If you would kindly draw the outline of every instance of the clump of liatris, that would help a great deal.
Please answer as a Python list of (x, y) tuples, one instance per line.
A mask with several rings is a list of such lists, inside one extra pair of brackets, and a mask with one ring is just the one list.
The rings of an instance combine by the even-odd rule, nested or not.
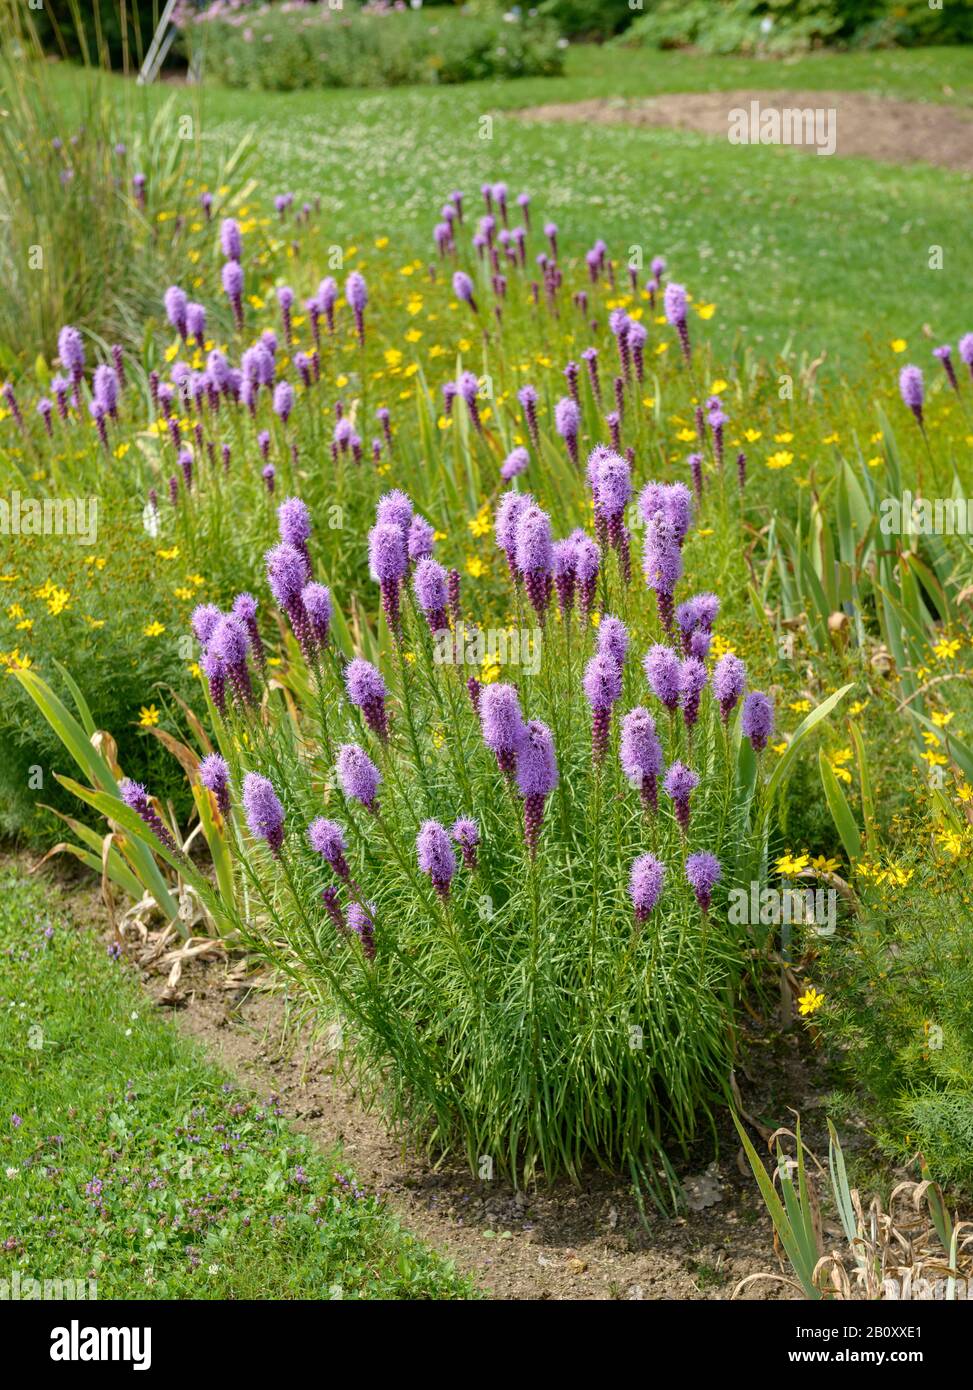
[(378, 810), (377, 793), (381, 780), (381, 775), (365, 751), (360, 746), (353, 744), (346, 744), (339, 749), (337, 761), (337, 772), (339, 784), (346, 798), (359, 801), (365, 808), (377, 814)]
[(525, 839), (531, 858), (535, 858), (542, 823), (546, 798), (557, 788), (558, 772), (553, 739), (550, 729), (539, 720), (530, 720), (525, 727), (523, 740), (517, 757), (517, 783), (524, 802)]
[(708, 912), (712, 901), (712, 890), (720, 880), (722, 873), (720, 862), (713, 854), (704, 851), (689, 855), (686, 860), (685, 870), (686, 878), (691, 887), (704, 914)]
[(624, 537), (624, 512), (632, 496), (631, 471), (626, 460), (613, 451), (600, 446), (589, 457), (588, 476), (594, 497), (596, 524), (600, 533), (611, 547), (618, 549), (622, 545)]
[(638, 789), (643, 808), (655, 811), (658, 806), (657, 781), (662, 772), (663, 762), (662, 748), (658, 738), (654, 719), (648, 710), (640, 706), (627, 713), (622, 722), (620, 749), (620, 760), (623, 771), (630, 784)]
[(668, 769), (663, 783), (664, 789), (672, 802), (677, 822), (684, 833), (688, 830), (690, 815), (690, 799), (699, 782), (699, 776), (682, 762), (677, 761)]
[(426, 820), (421, 827), (416, 840), (417, 856), (420, 870), (428, 875), (438, 896), (444, 901), (448, 900), (451, 881), (456, 871), (456, 860), (447, 832), (441, 824), (434, 820)]
[(633, 904), (636, 922), (640, 924), (645, 922), (658, 902), (662, 892), (665, 874), (665, 866), (651, 854), (646, 853), (640, 856), (634, 861), (630, 872), (629, 893)]
[(261, 775), (252, 772), (245, 775), (243, 785), (243, 804), (249, 832), (255, 838), (264, 840), (275, 857), (280, 856), (284, 838), (284, 810), (270, 781)]
[(120, 781), (118, 785), (119, 794), (123, 802), (138, 815), (141, 820), (151, 829), (159, 841), (169, 850), (174, 853), (179, 853), (175, 840), (164, 824), (152, 805), (146, 788), (141, 784), (126, 778)]
[(221, 618), (214, 629), (208, 645), (207, 654), (222, 665), (229, 679), (235, 699), (245, 708), (253, 704), (253, 692), (247, 662), (249, 643), (246, 629), (242, 622), (230, 615)]
[(512, 775), (517, 767), (517, 758), (525, 739), (526, 728), (522, 715), (518, 693), (513, 685), (501, 683), (488, 685), (480, 692), (479, 711), (484, 741), (497, 757), (498, 766), (505, 775)]
[(774, 730), (774, 705), (764, 693), (757, 691), (751, 691), (744, 700), (741, 716), (741, 731), (750, 741), (755, 752), (760, 753), (766, 746)]
[(380, 673), (372, 664), (361, 658), (355, 658), (346, 667), (344, 677), (348, 698), (352, 705), (360, 709), (367, 724), (383, 743), (388, 741), (388, 720), (385, 702), (387, 693), (384, 681)]
[(471, 871), (475, 870), (477, 865), (477, 856), (476, 851), (480, 839), (479, 832), (476, 822), (469, 818), (460, 818), (455, 821), (451, 831), (452, 839), (459, 845), (465, 867)]

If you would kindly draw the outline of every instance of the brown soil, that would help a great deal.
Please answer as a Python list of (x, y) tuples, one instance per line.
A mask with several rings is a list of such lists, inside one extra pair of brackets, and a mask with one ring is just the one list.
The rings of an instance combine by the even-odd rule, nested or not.
[[(489, 1297), (513, 1300), (598, 1300), (729, 1299), (738, 1281), (756, 1273), (781, 1271), (773, 1252), (772, 1227), (727, 1115), (720, 1120), (720, 1150), (714, 1162), (711, 1144), (704, 1143), (680, 1175), (697, 1209), (673, 1220), (648, 1211), (648, 1224), (641, 1222), (629, 1182), (605, 1174), (591, 1173), (578, 1188), (564, 1182), (519, 1193), (503, 1182), (481, 1182), (460, 1164), (433, 1165), (391, 1137), (377, 1114), (365, 1112), (353, 1084), (335, 1071), (328, 1044), (294, 1028), (288, 1002), (281, 993), (240, 983), (245, 965), (240, 959), (185, 959), (174, 972), (151, 941), (141, 946), (133, 933), (125, 941), (146, 990), (184, 1034), (195, 1039), (240, 1082), (261, 1093), (278, 1095), (285, 1117), (327, 1151), (340, 1144), (363, 1187), (382, 1194), (407, 1229), (472, 1276)], [(800, 1032), (751, 1036), (746, 1070), (739, 1075), (746, 1110), (768, 1125), (793, 1124), (793, 1111), (800, 1111), (811, 1147), (820, 1147), (824, 1118), (812, 1063), (801, 1056)], [(79, 926), (111, 935), (97, 891), (59, 866), (50, 866), (51, 903)], [(761, 1300), (798, 1296), (780, 1282), (760, 1281), (741, 1296)], [(840, 1245), (836, 1226), (824, 1229)]]
[[(836, 155), (859, 156), (901, 164), (919, 162), (973, 172), (973, 113), (954, 107), (929, 103), (889, 100), (851, 92), (829, 91), (733, 91), (701, 93), (669, 93), (645, 100), (603, 99), (535, 107), (518, 113), (527, 120), (568, 121), (612, 125), (661, 126), (692, 130), (711, 136), (728, 138), (729, 112), (737, 108), (749, 109), (750, 101), (758, 101), (762, 109), (835, 109)], [(791, 146), (813, 155), (813, 145)]]

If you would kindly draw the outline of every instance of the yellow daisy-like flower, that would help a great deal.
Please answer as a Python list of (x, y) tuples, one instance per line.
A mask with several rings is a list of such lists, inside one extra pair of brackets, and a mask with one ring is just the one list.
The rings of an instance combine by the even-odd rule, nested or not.
[(800, 874), (808, 865), (810, 861), (809, 855), (805, 853), (795, 856), (787, 852), (775, 861), (776, 870), (782, 875), (789, 876)]
[(748, 443), (754, 443), (760, 440), (762, 436), (762, 431), (754, 428), (749, 428), (744, 431), (744, 437)]
[(933, 648), (934, 654), (941, 660), (948, 660), (954, 657), (959, 653), (961, 644), (958, 639), (949, 639), (936, 644)]
[(483, 561), (479, 557), (471, 556), (467, 558), (465, 567), (467, 572), (472, 578), (477, 579), (483, 576), (486, 572), (486, 567)]
[(702, 320), (708, 320), (712, 318), (716, 311), (716, 304), (702, 303), (694, 306), (697, 313)]
[(157, 551), (157, 556), (164, 560), (172, 560), (179, 557), (179, 546), (175, 546), (170, 549), (161, 549)]
[(697, 436), (694, 430), (687, 428), (682, 428), (677, 434), (676, 438), (681, 442), (686, 443), (690, 443), (695, 441)]
[(769, 456), (766, 462), (767, 467), (773, 470), (777, 470), (785, 468), (791, 465), (794, 459), (793, 453), (786, 450), (781, 450)]
[(810, 1016), (824, 1004), (825, 998), (823, 994), (818, 992), (813, 986), (809, 986), (804, 993), (798, 1000), (798, 1005), (801, 1016)]
[(901, 338), (897, 338), (890, 341), (890, 349), (895, 353), (901, 353), (905, 351), (908, 345), (906, 340)]
[(469, 521), (468, 528), (475, 537), (480, 537), (488, 535), (492, 528), (490, 509), (488, 504), (484, 504), (473, 519)]
[(811, 709), (811, 702), (805, 698), (800, 700), (794, 701), (789, 704), (789, 709), (796, 713), (808, 713)]
[(147, 625), (143, 630), (143, 635), (147, 637), (154, 637), (163, 634), (166, 630), (165, 626), (156, 620)]
[(834, 858), (828, 858), (822, 855), (819, 855), (811, 860), (810, 867), (821, 873), (833, 873), (839, 868), (839, 861)]
[(793, 433), (789, 431), (784, 431), (774, 435), (774, 442), (780, 444), (787, 444), (793, 441)]
[(727, 390), (728, 388), (728, 383), (721, 378), (719, 378), (710, 384), (710, 394), (717, 395)]
[(159, 712), (156, 706), (154, 704), (147, 706), (142, 706), (140, 709), (139, 726), (145, 728), (149, 728), (158, 724), (160, 716)]
[(934, 711), (931, 716), (931, 721), (938, 728), (945, 728), (954, 718), (954, 711), (944, 712)]

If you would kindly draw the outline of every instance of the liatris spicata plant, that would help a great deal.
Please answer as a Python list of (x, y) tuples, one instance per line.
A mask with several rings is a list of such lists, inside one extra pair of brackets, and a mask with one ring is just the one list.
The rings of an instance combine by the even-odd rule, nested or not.
[(213, 753), (203, 758), (199, 764), (198, 773), (200, 783), (214, 795), (220, 815), (225, 819), (230, 816), (230, 773), (226, 762), (220, 755)]
[(346, 691), (351, 704), (360, 709), (368, 726), (384, 743), (389, 739), (388, 718), (385, 704), (387, 692), (384, 681), (379, 671), (370, 663), (361, 658), (356, 658), (346, 666), (344, 675)]
[(260, 774), (249, 772), (244, 775), (242, 796), (244, 812), (249, 832), (253, 838), (264, 841), (275, 858), (280, 856), (284, 840), (284, 810), (271, 782)]
[(420, 608), (427, 618), (430, 631), (434, 634), (448, 629), (449, 623), (447, 611), (448, 603), (448, 581), (447, 574), (443, 567), (429, 556), (421, 559), (416, 567), (413, 579), (413, 589)]
[(416, 849), (418, 864), (421, 871), (428, 875), (438, 896), (445, 902), (449, 899), (450, 885), (456, 871), (456, 860), (448, 834), (439, 822), (429, 819), (422, 824), (416, 840)]
[(452, 281), (453, 290), (457, 298), (470, 306), (474, 313), (479, 313), (474, 295), (474, 287), (473, 282), (469, 275), (459, 270), (454, 273)]
[(178, 848), (173, 837), (162, 821), (152, 804), (146, 789), (143, 785), (126, 778), (121, 780), (118, 785), (119, 795), (126, 806), (133, 810), (163, 845), (173, 853), (178, 853)]
[(686, 878), (693, 890), (698, 902), (704, 913), (708, 913), (712, 900), (712, 890), (720, 880), (722, 872), (719, 860), (709, 851), (701, 851), (687, 856), (685, 867)]
[(509, 684), (488, 685), (480, 696), (480, 717), (484, 741), (496, 756), (499, 769), (506, 774), (512, 775), (516, 768), (518, 755), (525, 739), (525, 727), (518, 694), (515, 687)]
[(368, 295), (366, 283), (363, 276), (358, 272), (352, 271), (347, 278), (345, 286), (345, 297), (354, 317), (356, 333), (360, 344), (364, 348), (365, 338), (364, 311), (367, 303)]
[(924, 429), (923, 409), (924, 397), (924, 386), (923, 373), (917, 366), (907, 365), (900, 371), (899, 384), (900, 393), (904, 403), (912, 413), (920, 429)]
[(564, 440), (570, 460), (576, 467), (578, 463), (578, 435), (580, 427), (581, 418), (579, 409), (575, 401), (570, 397), (566, 397), (559, 400), (555, 407), (555, 427), (558, 433)]
[(726, 653), (717, 664), (714, 670), (712, 680), (712, 690), (719, 706), (721, 720), (725, 723), (743, 695), (746, 682), (745, 664), (733, 653)]
[(654, 811), (658, 808), (657, 784), (663, 768), (663, 755), (654, 720), (650, 712), (643, 707), (637, 707), (624, 716), (622, 725), (619, 755), (622, 768), (629, 783), (639, 791), (640, 799), (644, 808)]
[(517, 757), (517, 784), (524, 802), (524, 836), (531, 858), (535, 858), (543, 819), (546, 799), (557, 788), (559, 776), (552, 734), (547, 725), (536, 719), (527, 722)]
[(346, 744), (339, 749), (336, 768), (339, 784), (344, 795), (351, 801), (358, 801), (368, 810), (378, 814), (377, 792), (382, 779), (381, 775), (367, 754), (359, 745)]
[(677, 709), (680, 697), (680, 660), (675, 651), (663, 644), (654, 644), (646, 654), (643, 665), (646, 679), (652, 692), (672, 715)]
[(948, 381), (952, 389), (958, 393), (959, 386), (952, 360), (952, 347), (947, 344), (933, 349), (933, 356), (941, 361)]
[(741, 730), (744, 736), (749, 739), (755, 752), (760, 753), (766, 746), (774, 730), (774, 707), (769, 698), (761, 691), (751, 691), (744, 700), (741, 716)]
[(691, 366), (691, 348), (687, 322), (687, 295), (684, 287), (674, 282), (668, 282), (664, 294), (664, 311), (667, 322), (676, 330), (684, 359)]
[(699, 785), (699, 775), (678, 760), (668, 769), (663, 782), (664, 790), (672, 802), (676, 820), (684, 833), (688, 831), (690, 816), (690, 797)]
[(453, 840), (459, 845), (465, 867), (471, 871), (475, 870), (477, 866), (477, 859), (476, 850), (480, 840), (479, 830), (476, 822), (469, 818), (459, 818), (454, 823), (450, 832)]
[(308, 826), (308, 840), (312, 850), (323, 858), (339, 878), (346, 882), (350, 879), (350, 870), (346, 859), (347, 847), (342, 828), (335, 822), (319, 816)]
[(622, 677), (620, 665), (606, 655), (596, 655), (587, 665), (584, 675), (584, 691), (592, 710), (592, 754), (595, 764), (601, 764), (604, 760), (609, 738), (612, 708), (621, 696), (622, 686)]
[(529, 437), (535, 449), (539, 449), (539, 428), (537, 412), (538, 395), (536, 390), (532, 385), (528, 384), (518, 390), (517, 395), (518, 400), (523, 409), (525, 422)]
[(521, 511), (516, 525), (515, 540), (515, 556), (517, 573), (523, 577), (528, 597), (543, 625), (550, 601), (553, 584), (553, 548), (550, 519), (546, 512), (533, 504)]
[(688, 656), (679, 665), (679, 696), (686, 728), (691, 730), (697, 721), (699, 714), (700, 698), (708, 680), (706, 668), (702, 661), (693, 656)]
[(638, 857), (632, 864), (629, 881), (629, 893), (634, 909), (636, 922), (642, 924), (647, 920), (661, 897), (665, 876), (665, 866), (649, 852)]
[(383, 610), (390, 630), (396, 636), (400, 634), (399, 607), (401, 587), (408, 571), (408, 556), (405, 536), (400, 526), (389, 522), (375, 525), (369, 533), (369, 557), (371, 571), (380, 586)]

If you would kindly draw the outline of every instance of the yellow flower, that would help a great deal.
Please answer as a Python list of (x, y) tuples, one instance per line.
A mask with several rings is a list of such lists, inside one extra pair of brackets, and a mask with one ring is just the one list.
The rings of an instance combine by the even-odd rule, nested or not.
[(766, 461), (767, 467), (776, 470), (788, 467), (793, 461), (794, 457), (793, 453), (786, 450), (781, 450), (768, 457)]
[(943, 640), (932, 648), (934, 653), (940, 660), (947, 660), (953, 658), (958, 654), (961, 645), (958, 639)]
[(164, 560), (171, 560), (179, 557), (179, 547), (175, 546), (170, 549), (164, 550), (161, 549), (157, 551), (157, 556)]
[(194, 596), (193, 590), (183, 587), (178, 587), (173, 590), (175, 598), (184, 601), (191, 600)]
[(796, 713), (805, 713), (811, 711), (811, 704), (809, 700), (805, 699), (801, 699), (790, 703), (789, 706), (790, 710)]
[(712, 318), (716, 310), (717, 305), (702, 303), (694, 306), (699, 317), (704, 320), (708, 320)]
[(490, 534), (492, 524), (489, 504), (484, 504), (473, 519), (469, 521), (468, 528), (475, 537), (480, 537)]
[(891, 350), (896, 353), (900, 353), (906, 350), (907, 346), (907, 340), (900, 338), (891, 340), (890, 344)]
[(749, 428), (744, 431), (744, 438), (751, 444), (759, 441), (762, 436), (762, 431), (754, 428)]
[(147, 637), (154, 637), (160, 635), (166, 631), (166, 627), (155, 619), (143, 629), (143, 634)]
[(405, 335), (405, 340), (411, 344), (414, 344), (419, 342), (423, 336), (423, 331), (413, 328), (406, 331)]
[(721, 378), (719, 378), (710, 384), (710, 394), (717, 395), (727, 390), (728, 388), (728, 383)]
[(22, 606), (18, 603), (14, 603), (7, 608), (7, 615), (11, 620), (23, 618), (25, 614)]
[(870, 701), (867, 700), (863, 701), (855, 701), (850, 707), (849, 713), (852, 717), (859, 715), (867, 708)]
[(501, 672), (500, 664), (493, 658), (485, 657), (482, 664), (479, 678), (482, 684), (490, 684), (499, 679)]
[(793, 433), (789, 431), (784, 431), (774, 435), (774, 442), (780, 444), (787, 444), (793, 441)]
[(931, 722), (939, 728), (943, 728), (947, 727), (954, 717), (954, 712), (944, 712), (934, 711), (931, 716)]
[(839, 868), (839, 860), (832, 858), (827, 858), (821, 854), (811, 860), (811, 867), (820, 873), (833, 873)]
[(937, 831), (937, 839), (939, 843), (947, 852), (955, 857), (962, 853), (964, 847), (962, 837), (954, 831), (950, 829), (945, 828)]
[(158, 710), (154, 704), (140, 707), (140, 714), (139, 723), (140, 727), (149, 728), (158, 724), (160, 716)]
[(683, 428), (678, 432), (676, 437), (680, 442), (687, 443), (694, 442), (697, 436), (694, 430), (687, 428)]
[(782, 741), (771, 745), (772, 751), (781, 756), (786, 752), (789, 745), (787, 741)]
[(787, 876), (800, 874), (808, 865), (810, 861), (807, 852), (794, 857), (789, 851), (776, 860), (775, 867), (780, 874)]
[(825, 1000), (824, 995), (818, 992), (813, 986), (809, 986), (804, 993), (798, 1000), (798, 1005), (801, 1016), (809, 1016), (822, 1006)]
[(833, 433), (824, 438), (822, 442), (826, 445), (840, 442), (840, 434), (834, 431)]
[(486, 571), (486, 566), (480, 558), (475, 556), (469, 556), (466, 561), (466, 571), (474, 579), (480, 578)]
[(70, 602), (70, 594), (65, 589), (54, 586), (48, 597), (48, 609), (52, 616), (58, 616)]

